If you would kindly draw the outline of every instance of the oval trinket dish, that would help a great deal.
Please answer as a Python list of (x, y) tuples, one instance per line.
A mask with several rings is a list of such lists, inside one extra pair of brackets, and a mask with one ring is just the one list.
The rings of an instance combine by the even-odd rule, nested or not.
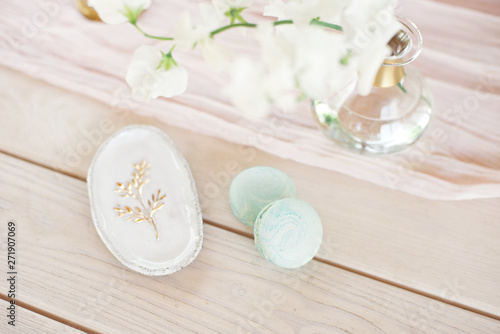
[(142, 274), (155, 276), (171, 274), (190, 264), (201, 250), (203, 235), (203, 221), (194, 181), (186, 160), (167, 135), (155, 127), (138, 125), (134, 125), (125, 128), (111, 136), (98, 150), (89, 170), (87, 180), (93, 220), (98, 233), (109, 250), (123, 265)]

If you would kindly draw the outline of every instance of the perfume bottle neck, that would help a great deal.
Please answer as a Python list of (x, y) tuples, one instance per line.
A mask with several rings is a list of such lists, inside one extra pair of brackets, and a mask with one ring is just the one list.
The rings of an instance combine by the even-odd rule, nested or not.
[(390, 55), (385, 60), (378, 72), (372, 86), (384, 88), (395, 86), (402, 80), (405, 75), (405, 66), (414, 60), (420, 53), (422, 46), (422, 37), (416, 26), (410, 21), (402, 17), (397, 16), (402, 28), (388, 43), (388, 45), (392, 51)]
[(391, 87), (396, 85), (402, 80), (405, 75), (405, 71), (404, 66), (394, 66), (382, 65), (379, 70), (376, 76), (374, 81), (373, 86), (383, 88)]

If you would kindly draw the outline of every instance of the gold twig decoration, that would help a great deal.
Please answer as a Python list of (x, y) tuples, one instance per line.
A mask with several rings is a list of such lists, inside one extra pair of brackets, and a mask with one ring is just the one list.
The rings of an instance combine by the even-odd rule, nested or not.
[(140, 223), (146, 221), (152, 224), (155, 229), (156, 235), (156, 239), (159, 240), (158, 230), (154, 218), (154, 214), (164, 206), (164, 202), (161, 201), (167, 196), (164, 193), (162, 196), (160, 188), (157, 193), (153, 193), (147, 202), (148, 206), (143, 203), (142, 192), (143, 186), (149, 182), (148, 174), (149, 174), (151, 164), (143, 160), (141, 164), (137, 163), (134, 166), (133, 179), (125, 185), (122, 183), (115, 183), (119, 187), (113, 191), (117, 192), (122, 197), (130, 197), (135, 199), (140, 205), (135, 207), (124, 206), (124, 208), (116, 207), (114, 209), (118, 217), (128, 216), (127, 221), (132, 221), (136, 223)]

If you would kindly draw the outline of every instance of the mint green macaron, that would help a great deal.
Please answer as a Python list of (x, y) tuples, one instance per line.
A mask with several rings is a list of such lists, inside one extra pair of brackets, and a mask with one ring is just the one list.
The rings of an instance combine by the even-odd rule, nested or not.
[(280, 170), (271, 167), (260, 166), (247, 169), (236, 176), (231, 183), (229, 197), (230, 205), (235, 216), (244, 224), (250, 226), (254, 226), (255, 220), (260, 211), (269, 204), (281, 199), (288, 198), (295, 198), (296, 194), (295, 185), (289, 176)]
[(293, 269), (300, 267), (311, 261), (318, 251), (322, 241), (323, 231), (321, 219), (312, 206), (303, 200), (288, 198), (271, 203), (260, 212), (256, 220), (254, 227), (255, 246), (267, 260), (280, 267)]

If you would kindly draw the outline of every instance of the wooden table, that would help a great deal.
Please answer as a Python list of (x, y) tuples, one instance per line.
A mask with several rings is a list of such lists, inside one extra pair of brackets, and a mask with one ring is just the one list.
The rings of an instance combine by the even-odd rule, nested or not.
[[(186, 332), (211, 333), (500, 333), (500, 198), (460, 201), (431, 201), (324, 170), (295, 163), (251, 149), (164, 125), (153, 119), (123, 113), (99, 102), (52, 86), (9, 69), (0, 67), (0, 204), (2, 271), (7, 272), (7, 222), (16, 222), (17, 291), (16, 328), (7, 325), (8, 317), (0, 317), (0, 332), (34, 332), (181, 333)], [(176, 143), (190, 164), (196, 183), (203, 211), (205, 237), (201, 253), (191, 265), (169, 277), (146, 277), (126, 269), (109, 252), (97, 234), (92, 222), (85, 179), (88, 167), (99, 144), (113, 132), (134, 122), (155, 125), (166, 132)], [(281, 269), (265, 261), (254, 247), (251, 229), (238, 222), (231, 212), (228, 202), (229, 180), (244, 169), (256, 165), (274, 166), (288, 173), (296, 182), (298, 195), (316, 208), (324, 223), (324, 241), (319, 253), (311, 263), (297, 270)], [(1, 309), (7, 311), (9, 283), (2, 278), (0, 285)], [(479, 12), (489, 1), (482, 1)]]

